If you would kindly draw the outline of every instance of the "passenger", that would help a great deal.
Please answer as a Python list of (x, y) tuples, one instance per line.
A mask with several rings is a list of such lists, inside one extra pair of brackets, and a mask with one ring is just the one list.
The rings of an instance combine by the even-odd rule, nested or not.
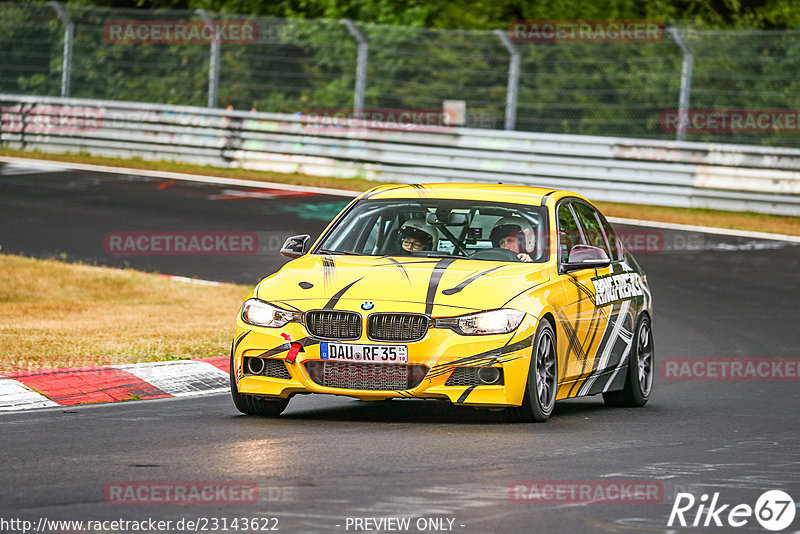
[(399, 231), (398, 238), (400, 242), (400, 246), (403, 250), (411, 252), (422, 251), (434, 251), (438, 245), (438, 232), (434, 227), (422, 221), (412, 219), (404, 223)]
[(532, 262), (534, 261), (531, 255), (535, 250), (536, 239), (534, 230), (528, 222), (519, 217), (505, 217), (497, 221), (491, 233), (491, 240), (494, 247), (506, 249), (516, 254), (520, 261), (527, 262)]

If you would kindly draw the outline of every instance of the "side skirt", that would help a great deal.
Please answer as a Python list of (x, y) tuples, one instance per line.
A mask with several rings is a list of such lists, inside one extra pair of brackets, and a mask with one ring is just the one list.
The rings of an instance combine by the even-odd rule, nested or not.
[[(588, 378), (595, 378), (596, 380), (587, 393), (580, 395), (578, 389), (574, 390), (572, 395), (557, 396), (557, 400), (561, 400), (569, 398), (575, 398), (595, 395), (603, 392), (619, 390), (623, 389), (627, 375), (628, 365), (626, 364), (617, 369), (611, 369), (604, 372), (590, 375)], [(559, 391), (569, 392), (570, 386), (575, 381), (559, 384)], [(609, 379), (612, 382), (608, 383)]]

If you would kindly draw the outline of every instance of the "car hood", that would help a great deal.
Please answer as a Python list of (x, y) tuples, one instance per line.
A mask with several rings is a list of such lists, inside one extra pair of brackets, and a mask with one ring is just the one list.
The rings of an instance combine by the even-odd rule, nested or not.
[(544, 264), (516, 263), (451, 258), (346, 256), (342, 255), (305, 255), (288, 263), (278, 272), (259, 283), (255, 292), (256, 298), (302, 310), (328, 308), (415, 312), (438, 316), (452, 315), (474, 311), (499, 308), (518, 295), (549, 280), (549, 270)]

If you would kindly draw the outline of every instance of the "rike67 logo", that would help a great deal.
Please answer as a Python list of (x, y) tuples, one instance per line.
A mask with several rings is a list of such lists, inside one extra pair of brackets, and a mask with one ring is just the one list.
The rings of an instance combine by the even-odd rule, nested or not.
[(789, 494), (780, 490), (771, 490), (763, 493), (757, 500), (754, 507), (744, 503), (734, 505), (720, 503), (720, 493), (716, 492), (709, 498), (709, 494), (704, 494), (698, 499), (691, 493), (678, 493), (672, 508), (667, 525), (671, 527), (715, 527), (738, 528), (750, 524), (753, 518), (765, 529), (774, 532), (782, 531), (790, 526), (794, 520), (796, 512), (796, 506)]

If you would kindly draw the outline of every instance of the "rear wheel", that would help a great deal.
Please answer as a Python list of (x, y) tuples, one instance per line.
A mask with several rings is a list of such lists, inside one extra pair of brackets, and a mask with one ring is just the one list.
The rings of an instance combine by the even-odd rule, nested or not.
[(630, 407), (641, 407), (647, 403), (652, 389), (655, 359), (650, 319), (644, 315), (639, 319), (629, 358), (628, 369), (625, 384), (622, 390), (603, 393), (603, 399), (608, 406)]
[(549, 321), (543, 319), (540, 323), (534, 338), (532, 355), (526, 387), (521, 406), (507, 409), (510, 419), (525, 422), (544, 422), (550, 417), (554, 406), (557, 388), (557, 366), (555, 334), (553, 327)]
[(230, 375), (231, 393), (234, 404), (241, 413), (249, 415), (276, 416), (283, 412), (289, 403), (289, 399), (273, 398), (264, 397), (239, 393), (237, 387), (235, 376), (234, 360), (232, 350), (230, 362)]

